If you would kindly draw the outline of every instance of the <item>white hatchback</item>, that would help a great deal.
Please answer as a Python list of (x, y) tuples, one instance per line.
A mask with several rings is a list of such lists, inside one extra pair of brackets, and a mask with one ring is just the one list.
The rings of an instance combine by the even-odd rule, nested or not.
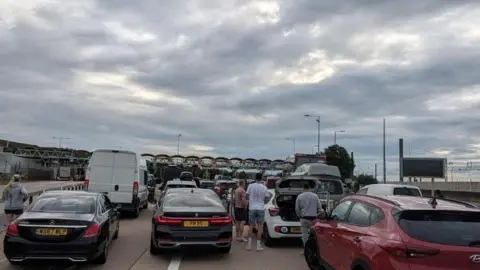
[(275, 189), (268, 189), (269, 194), (266, 199), (265, 210), (265, 217), (263, 237), (265, 246), (272, 246), (277, 239), (301, 239), (300, 220), (295, 211), (295, 204), (297, 196), (303, 192), (303, 187), (305, 183), (309, 183), (313, 188), (316, 184), (316, 181), (312, 178), (296, 176), (278, 180), (278, 181)]

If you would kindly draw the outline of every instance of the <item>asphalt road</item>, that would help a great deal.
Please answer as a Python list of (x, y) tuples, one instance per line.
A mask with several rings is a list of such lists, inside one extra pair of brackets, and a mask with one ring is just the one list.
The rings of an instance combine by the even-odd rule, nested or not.
[[(255, 270), (299, 270), (308, 269), (301, 254), (301, 248), (299, 242), (291, 243), (282, 243), (272, 248), (265, 248), (263, 252), (245, 251), (245, 244), (234, 243), (230, 254), (222, 255), (210, 250), (189, 250), (182, 252), (172, 252), (166, 255), (154, 256), (150, 255), (149, 250), (152, 212), (151, 207), (147, 210), (142, 212), (138, 219), (123, 218), (121, 221), (119, 238), (113, 242), (110, 248), (108, 260), (105, 265), (98, 266), (92, 265), (67, 267), (66, 265), (45, 266), (35, 265), (34, 269), (43, 270), (63, 269), (122, 270), (221, 270), (227, 269), (232, 270), (242, 270), (246, 269)], [(1, 252), (0, 257), (0, 270), (21, 269), (33, 269), (33, 265), (17, 268), (10, 265)]]

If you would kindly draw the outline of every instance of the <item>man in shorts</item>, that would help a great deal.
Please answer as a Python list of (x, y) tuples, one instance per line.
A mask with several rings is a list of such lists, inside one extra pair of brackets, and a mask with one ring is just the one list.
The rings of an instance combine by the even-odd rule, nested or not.
[(249, 236), (247, 246), (247, 250), (252, 250), (252, 242), (253, 228), (256, 224), (257, 228), (257, 234), (256, 251), (262, 251), (261, 240), (262, 236), (264, 219), (265, 215), (265, 199), (268, 195), (268, 191), (266, 186), (262, 184), (262, 173), (257, 173), (255, 178), (256, 182), (249, 185), (247, 189), (247, 199), (249, 203)]
[(235, 189), (234, 194), (234, 215), (236, 223), (236, 233), (237, 241), (242, 242), (246, 241), (243, 237), (243, 229), (245, 224), (246, 216), (246, 208), (247, 204), (246, 199), (245, 182), (242, 178), (239, 182), (239, 186)]

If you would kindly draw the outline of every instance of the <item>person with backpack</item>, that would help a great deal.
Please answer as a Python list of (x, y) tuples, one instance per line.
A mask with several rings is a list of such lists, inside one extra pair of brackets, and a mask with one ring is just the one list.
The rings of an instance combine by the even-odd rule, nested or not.
[(2, 201), (4, 201), (5, 222), (4, 226), (7, 227), (19, 216), (23, 213), (24, 209), (24, 204), (28, 197), (28, 193), (27, 191), (20, 182), (21, 176), (15, 173), (12, 177), (9, 183), (5, 187), (2, 193)]

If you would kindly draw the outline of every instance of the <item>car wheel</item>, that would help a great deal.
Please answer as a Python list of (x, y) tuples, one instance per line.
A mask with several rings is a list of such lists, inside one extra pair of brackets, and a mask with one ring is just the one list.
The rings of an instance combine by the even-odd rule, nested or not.
[(222, 254), (226, 254), (230, 253), (231, 249), (231, 242), (230, 245), (227, 247), (222, 247), (218, 248), (218, 252)]
[(138, 218), (140, 213), (140, 205), (137, 205), (135, 211), (134, 209), (133, 216), (134, 218)]
[(96, 258), (93, 261), (94, 264), (105, 264), (107, 261), (108, 254), (109, 242), (110, 241), (106, 240), (107, 241), (105, 245), (104, 246), (102, 253)]
[(273, 245), (275, 240), (274, 239), (270, 237), (266, 223), (264, 223), (263, 228), (263, 236), (262, 234), (263, 241), (265, 246), (270, 247)]
[(142, 209), (147, 209), (148, 207), (148, 199), (142, 207)]
[(305, 245), (304, 250), (304, 255), (306, 263), (310, 270), (323, 270), (327, 269), (323, 266), (322, 260), (319, 255), (316, 239), (313, 235), (310, 235), (310, 236)]
[(119, 230), (120, 226), (118, 221), (117, 224), (117, 225), (115, 233), (112, 239), (117, 239), (119, 235)]
[(153, 255), (158, 255), (162, 253), (162, 250), (161, 249), (156, 247), (154, 244), (152, 239), (151, 238), (150, 249), (150, 254)]

